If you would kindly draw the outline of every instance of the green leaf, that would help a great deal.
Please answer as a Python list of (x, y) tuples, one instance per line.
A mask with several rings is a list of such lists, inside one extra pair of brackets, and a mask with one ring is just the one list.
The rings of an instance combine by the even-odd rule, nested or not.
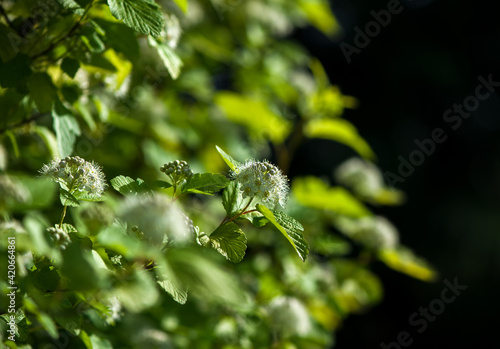
[(153, 194), (149, 187), (142, 179), (138, 178), (135, 180), (130, 177), (120, 175), (114, 178), (110, 181), (113, 188), (125, 196), (143, 194)]
[(313, 243), (312, 250), (323, 255), (328, 256), (342, 256), (348, 254), (351, 250), (351, 246), (348, 242), (344, 240), (339, 237), (331, 235), (327, 235), (327, 236), (316, 238)]
[(154, 186), (162, 189), (166, 189), (172, 187), (172, 184), (166, 181), (158, 180), (157, 180), (153, 182), (153, 184)]
[(34, 101), (39, 111), (43, 113), (48, 112), (52, 109), (53, 102), (56, 96), (56, 89), (52, 82), (52, 80), (48, 74), (44, 73), (34, 73), (28, 78), (27, 82), (27, 86), (31, 97)]
[(187, 192), (200, 194), (211, 195), (216, 192), (228, 186), (229, 180), (224, 176), (219, 174), (207, 173), (195, 173), (192, 177), (188, 179), (184, 186), (182, 188), (183, 193)]
[(82, 15), (84, 14), (85, 10), (75, 0), (56, 0), (63, 8), (69, 10), (74, 13), (81, 16)]
[(304, 134), (310, 138), (321, 138), (333, 140), (344, 144), (350, 147), (360, 154), (363, 157), (369, 159), (375, 159), (376, 157), (374, 153), (368, 144), (358, 133), (355, 127), (347, 121), (342, 119), (313, 119), (308, 121), (304, 128)]
[(181, 304), (185, 304), (187, 300), (188, 295), (187, 291), (181, 289), (177, 287), (170, 281), (166, 279), (162, 280), (158, 280), (157, 282), (166, 292), (170, 294), (175, 301)]
[(434, 281), (438, 275), (436, 271), (424, 260), (418, 257), (409, 249), (403, 246), (399, 246), (395, 248), (389, 248), (380, 250), (378, 254), (379, 259), (392, 269), (406, 274), (412, 277), (425, 281)]
[(159, 42), (155, 39), (151, 37), (148, 37), (148, 43), (156, 49), (161, 59), (168, 71), (171, 76), (174, 80), (179, 76), (182, 65), (183, 65), (181, 60), (170, 46), (165, 42)]
[(162, 30), (165, 25), (165, 20), (161, 11), (161, 7), (152, 0), (108, 0), (108, 2), (111, 12), (115, 18), (122, 20), (128, 26), (140, 33), (157, 37), (160, 35)]
[(81, 133), (78, 123), (69, 110), (64, 107), (60, 101), (56, 100), (52, 111), (53, 123), (54, 130), (56, 134), (57, 143), (59, 151), (59, 155), (62, 157), (70, 156), (73, 152), (73, 150), (76, 139)]
[(329, 1), (325, 0), (299, 0), (299, 6), (302, 10), (311, 24), (321, 31), (327, 35), (334, 35), (338, 33), (341, 29), (341, 28), (337, 20), (331, 11)]
[(218, 227), (209, 237), (210, 241), (209, 242), (211, 247), (215, 249), (230, 261), (234, 263), (240, 262), (243, 258), (247, 247), (246, 243), (247, 241), (246, 236), (240, 228), (233, 222), (228, 222)]
[(60, 277), (59, 273), (55, 269), (51, 269), (48, 264), (40, 268), (37, 264), (37, 270), (32, 274), (34, 279), (35, 286), (44, 292), (57, 290), (59, 285)]
[(146, 270), (134, 269), (133, 273), (126, 281), (121, 283), (113, 292), (116, 296), (123, 304), (126, 309), (132, 312), (140, 312), (155, 305), (159, 298), (159, 293), (157, 287), (155, 287), (154, 281)]
[(34, 125), (34, 132), (40, 136), (45, 144), (52, 158), (60, 158), (59, 150), (57, 142), (57, 139), (53, 132), (47, 128), (43, 126)]
[(237, 174), (239, 172), (237, 168), (238, 167), (242, 164), (241, 163), (235, 160), (229, 155), (220, 148), (221, 147), (216, 146), (217, 151), (219, 152), (223, 159), (230, 168), (231, 170)]
[(251, 135), (259, 139), (268, 139), (275, 143), (279, 144), (283, 142), (288, 135), (291, 129), (291, 123), (270, 109), (266, 102), (259, 100), (255, 100), (239, 94), (232, 92), (223, 91), (216, 94), (215, 98), (215, 102), (224, 112), (228, 119), (245, 127)]
[(184, 13), (187, 13), (188, 5), (188, 0), (174, 0), (174, 1)]
[(106, 42), (106, 44), (117, 52), (121, 52), (128, 59), (133, 62), (139, 58), (140, 50), (137, 38), (134, 30), (123, 24), (118, 22), (111, 22), (100, 19), (94, 19), (104, 31), (106, 35), (104, 38)]
[(97, 235), (97, 242), (106, 248), (124, 256), (126, 258), (142, 258), (149, 257), (152, 253), (146, 245), (128, 235), (126, 225), (122, 224), (119, 221), (106, 228)]
[(30, 58), (26, 55), (23, 54), (19, 54), (9, 61), (5, 63), (0, 63), (0, 86), (6, 88), (13, 87), (17, 85), (21, 82), (27, 77), (31, 74), (30, 62), (31, 62)]
[(17, 33), (9, 27), (0, 22), (0, 60), (5, 63), (15, 57), (18, 51), (18, 45), (21, 41)]
[(300, 258), (304, 261), (306, 260), (309, 253), (309, 246), (302, 233), (303, 229), (302, 225), (292, 217), (282, 212), (269, 209), (263, 205), (257, 204), (256, 206), (257, 210), (263, 214), (265, 218), (269, 220), (287, 239), (292, 245), (298, 253)]
[(84, 27), (79, 31), (80, 35), (80, 38), (85, 45), (89, 50), (90, 52), (95, 53), (101, 53), (106, 49), (105, 45), (97, 31), (93, 28), (89, 27)]
[(94, 349), (113, 349), (113, 345), (109, 339), (101, 338), (94, 333), (89, 336), (89, 339), (91, 343), (91, 348)]
[(60, 200), (62, 205), (65, 206), (78, 207), (80, 204), (77, 198), (65, 189), (61, 188), (60, 191)]
[(58, 337), (58, 332), (56, 323), (54, 322), (50, 316), (43, 312), (39, 312), (37, 315), (37, 319), (40, 323), (42, 326), (53, 339), (57, 339)]
[(231, 181), (226, 188), (222, 191), (222, 203), (226, 212), (228, 217), (231, 217), (238, 213), (242, 208), (242, 202), (243, 200), (240, 188), (240, 183), (236, 181)]
[(355, 197), (343, 187), (330, 187), (320, 179), (315, 177), (303, 177), (294, 179), (292, 186), (292, 192), (300, 203), (305, 206), (321, 210), (328, 210), (351, 217), (363, 217), (371, 214), (369, 210)]

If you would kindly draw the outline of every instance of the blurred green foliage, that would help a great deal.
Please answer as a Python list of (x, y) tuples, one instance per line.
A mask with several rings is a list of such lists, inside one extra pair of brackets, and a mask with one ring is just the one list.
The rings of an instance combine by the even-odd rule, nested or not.
[[(295, 27), (311, 25), (333, 38), (341, 31), (325, 0), (239, 0), (187, 1), (7, 0), (0, 3), (0, 196), (1, 266), (8, 264), (8, 237), (16, 236), (16, 341), (8, 341), (8, 270), (2, 266), (0, 317), (1, 340), (8, 348), (41, 348), (49, 344), (71, 348), (320, 348), (334, 345), (334, 334), (348, 314), (364, 312), (383, 298), (382, 284), (370, 270), (372, 262), (380, 260), (392, 268), (428, 282), (436, 277), (434, 270), (399, 243), (398, 232), (389, 221), (372, 213), (372, 206), (400, 204), (404, 195), (384, 185), (372, 150), (351, 123), (341, 117), (345, 108), (355, 108), (358, 101), (330, 84), (320, 64), (303, 47), (287, 38)], [(251, 213), (234, 216), (244, 208), (239, 187), (228, 172), (246, 159), (271, 157), (286, 174), (300, 146), (310, 138), (324, 138), (349, 146), (362, 157), (343, 163), (335, 172), (336, 185), (315, 176), (293, 178), (286, 213), (258, 204)], [(111, 184), (100, 202), (85, 202), (68, 191), (58, 200), (58, 185), (37, 176), (44, 163), (73, 154), (99, 163)], [(177, 159), (185, 159), (195, 173), (178, 187), (164, 178), (159, 166)], [(70, 242), (62, 245), (50, 232), (51, 227)], [(63, 205), (69, 205), (64, 224), (59, 224)]]

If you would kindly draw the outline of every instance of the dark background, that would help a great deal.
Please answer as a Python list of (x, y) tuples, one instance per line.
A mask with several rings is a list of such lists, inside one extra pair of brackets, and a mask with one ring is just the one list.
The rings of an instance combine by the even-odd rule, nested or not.
[[(375, 208), (375, 212), (387, 216), (399, 229), (402, 242), (432, 263), (441, 274), (435, 283), (425, 283), (390, 270), (380, 263), (374, 266), (375, 272), (381, 276), (385, 289), (384, 301), (366, 314), (349, 316), (337, 336), (337, 348), (381, 348), (380, 344), (395, 341), (400, 331), (408, 331), (413, 341), (408, 348), (499, 348), (498, 332), (500, 304), (499, 299), (500, 195), (500, 88), (486, 100), (455, 130), (442, 118), (445, 111), (474, 93), (480, 75), (500, 82), (500, 22), (495, 3), (449, 0), (401, 0), (405, 10), (391, 17), (391, 22), (358, 54), (353, 54), (348, 64), (339, 46), (342, 41), (354, 46), (355, 26), (364, 31), (365, 25), (374, 19), (369, 12), (387, 9), (388, 0), (334, 0), (332, 7), (344, 30), (344, 36), (336, 42), (308, 27), (294, 34), (324, 65), (333, 84), (338, 84), (344, 93), (359, 98), (359, 108), (345, 112), (345, 118), (353, 122), (378, 155), (378, 165), (384, 170), (397, 174), (401, 156), (406, 159), (413, 150), (418, 149), (413, 141), (430, 138), (433, 129), (442, 128), (448, 137), (444, 143), (436, 145), (436, 150), (402, 182), (394, 185), (407, 193), (408, 201), (401, 207)], [(469, 286), (420, 334), (417, 327), (409, 324), (410, 315), (441, 296), (445, 278), (451, 282), (456, 278), (460, 284)], [(313, 165), (333, 163), (350, 155), (325, 141), (322, 156), (312, 160)]]

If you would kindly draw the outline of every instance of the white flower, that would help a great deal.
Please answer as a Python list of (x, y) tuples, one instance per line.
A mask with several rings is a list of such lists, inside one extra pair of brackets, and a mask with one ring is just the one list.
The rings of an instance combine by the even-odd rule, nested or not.
[(289, 191), (288, 179), (278, 167), (266, 161), (260, 162), (252, 159), (239, 166), (234, 176), (235, 180), (239, 182), (243, 197), (258, 198), (264, 203), (270, 203), (273, 207), (278, 204), (285, 207)]
[(311, 331), (312, 327), (309, 315), (306, 308), (303, 303), (296, 298), (285, 296), (278, 296), (273, 299), (267, 307), (272, 324), (273, 329), (286, 337), (295, 336), (306, 336)]
[(357, 158), (351, 158), (340, 165), (335, 172), (335, 176), (338, 182), (350, 187), (360, 195), (369, 197), (376, 196), (379, 191), (383, 189), (384, 183), (383, 177), (378, 168), (373, 163)]
[(160, 245), (168, 240), (172, 240), (179, 244), (187, 242), (194, 236), (190, 233), (188, 224), (185, 220), (186, 216), (177, 206), (173, 206), (166, 196), (159, 195), (153, 196), (140, 196), (128, 197), (119, 208), (119, 216), (129, 223), (136, 232), (140, 232), (144, 234), (144, 238), (155, 245)]
[(53, 180), (61, 185), (62, 188), (73, 194), (77, 192), (93, 197), (101, 197), (106, 186), (104, 174), (99, 166), (93, 162), (89, 162), (77, 156), (73, 157), (67, 157), (63, 159), (55, 159), (48, 164), (44, 165), (40, 171), (41, 175), (48, 176)]

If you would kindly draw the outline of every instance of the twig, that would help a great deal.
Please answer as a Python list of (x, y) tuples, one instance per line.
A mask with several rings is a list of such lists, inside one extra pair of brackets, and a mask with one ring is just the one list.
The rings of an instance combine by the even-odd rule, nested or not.
[(12, 25), (12, 23), (8, 17), (7, 14), (4, 9), (2, 5), (0, 5), (0, 12), (4, 18), (6, 22), (10, 28), (14, 29)]
[(2, 129), (0, 129), (0, 135), (4, 133), (9, 130), (22, 126), (38, 119), (46, 115), (48, 115), (48, 113), (40, 113), (34, 115), (29, 118), (22, 120), (14, 124), (8, 126)]

